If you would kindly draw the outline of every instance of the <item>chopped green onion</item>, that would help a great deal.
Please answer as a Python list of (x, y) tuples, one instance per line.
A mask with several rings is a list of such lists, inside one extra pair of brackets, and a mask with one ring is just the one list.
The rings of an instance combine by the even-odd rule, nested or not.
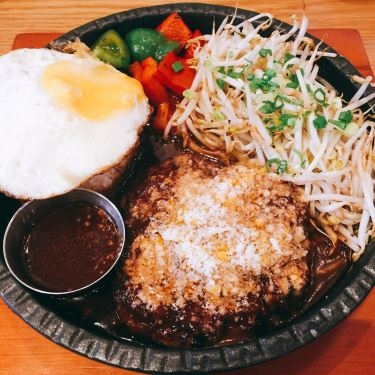
[(294, 55), (290, 54), (292, 53), (287, 52), (284, 57), (284, 64), (293, 58), (294, 58)]
[(280, 115), (279, 119), (281, 124), (285, 124), (283, 125), (294, 127), (295, 123), (295, 119), (294, 115), (285, 113), (284, 113)]
[(268, 92), (274, 89), (275, 88), (279, 88), (280, 86), (276, 83), (271, 80), (276, 76), (276, 72), (275, 71), (271, 69), (267, 69), (264, 73), (262, 77), (263, 78), (256, 78), (255, 75), (251, 74), (246, 78), (250, 81), (249, 86), (251, 91), (254, 92), (258, 89), (260, 89), (264, 92)]
[(267, 128), (268, 132), (272, 135), (276, 133), (278, 133), (284, 131), (284, 130), (286, 126), (285, 124), (278, 124), (280, 125), (275, 125), (267, 126)]
[(353, 118), (352, 112), (350, 111), (345, 111), (340, 113), (338, 119), (346, 124), (351, 122)]
[(324, 129), (326, 126), (328, 122), (326, 118), (324, 116), (320, 115), (319, 115), (313, 120), (313, 124), (315, 128), (319, 130), (320, 129)]
[(249, 86), (251, 91), (254, 92), (258, 89), (260, 89), (264, 92), (268, 92), (274, 89), (274, 88), (278, 88), (280, 86), (278, 84), (271, 81), (267, 79), (259, 78), (255, 78), (250, 81)]
[(282, 107), (283, 109), (284, 103), (282, 99), (278, 94), (275, 98), (274, 104), (276, 109), (277, 110), (281, 109)]
[(292, 88), (295, 89), (299, 87), (299, 83), (298, 78), (296, 74), (291, 74), (289, 78), (290, 82), (286, 85), (288, 88)]
[(347, 126), (352, 120), (353, 116), (351, 111), (343, 111), (345, 112), (341, 112), (338, 118), (338, 120), (330, 120), (330, 122), (336, 126), (338, 128), (342, 130), (346, 130)]
[(268, 81), (275, 77), (276, 77), (276, 73), (275, 71), (271, 69), (267, 69), (264, 73), (263, 75), (263, 79), (267, 80)]
[(262, 89), (262, 90), (266, 91), (265, 89), (267, 85), (267, 82), (261, 79), (255, 77), (250, 80), (249, 87), (252, 92), (254, 92), (258, 89)]
[(290, 98), (282, 94), (278, 94), (278, 95), (284, 102), (295, 105), (302, 106), (303, 104), (304, 103), (294, 100), (293, 100)]
[(225, 120), (226, 118), (224, 114), (219, 110), (214, 110), (213, 115), (214, 119), (217, 121)]
[(266, 163), (266, 168), (267, 172), (269, 172), (272, 165), (275, 165), (276, 167), (276, 173), (281, 174), (286, 172), (287, 168), (287, 161), (282, 159), (276, 158), (272, 158), (274, 159), (269, 159)]
[(270, 49), (266, 49), (262, 48), (259, 52), (259, 54), (262, 58), (266, 58), (268, 54), (269, 55), (271, 56), (272, 54), (272, 50)]
[(306, 164), (307, 161), (306, 160), (303, 156), (302, 152), (294, 148), (293, 149), (293, 150), (299, 158), (300, 160), (300, 164), (301, 168), (304, 168)]
[(345, 130), (348, 124), (342, 121), (336, 120), (330, 120), (330, 122), (336, 126), (338, 128), (342, 130)]
[(183, 66), (181, 62), (179, 61), (175, 61), (177, 62), (174, 62), (171, 66), (174, 72), (177, 73), (183, 70)]
[(255, 74), (254, 73), (250, 73), (247, 77), (247, 80), (250, 81), (254, 79), (255, 78)]
[(217, 84), (219, 88), (223, 90), (225, 87), (225, 81), (222, 79), (218, 79), (220, 78), (216, 79), (216, 84)]
[[(284, 113), (279, 116), (278, 123), (270, 126), (267, 126), (267, 129), (271, 135), (277, 133), (284, 131), (285, 128), (289, 126), (294, 128), (295, 123), (295, 119), (294, 115), (285, 113)], [(265, 118), (267, 119), (263, 119), (264, 123), (272, 122), (272, 118)]]
[(282, 108), (284, 105), (282, 98), (278, 95), (274, 98), (276, 99), (272, 102), (267, 100), (262, 103), (264, 103), (262, 107), (260, 109), (261, 112), (265, 114), (269, 114), (274, 112)]
[(315, 90), (314, 95), (315, 100), (320, 104), (326, 103), (325, 102), (326, 98), (326, 94), (323, 90), (322, 88), (317, 88), (319, 89)]
[(226, 73), (226, 75), (227, 75), (232, 78), (240, 78), (242, 74), (242, 72), (237, 72), (232, 69), (234, 68), (230, 68)]
[(274, 104), (274, 102), (270, 101), (266, 101), (262, 102), (264, 103), (262, 107), (260, 107), (260, 111), (265, 114), (269, 114), (275, 112), (276, 110)]

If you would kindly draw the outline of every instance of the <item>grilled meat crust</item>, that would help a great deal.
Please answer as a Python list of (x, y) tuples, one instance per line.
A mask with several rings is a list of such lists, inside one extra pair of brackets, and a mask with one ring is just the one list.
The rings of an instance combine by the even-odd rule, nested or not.
[[(188, 153), (170, 159), (150, 169), (128, 193), (125, 211), (125, 220), (128, 232), (128, 256), (124, 263), (122, 279), (116, 292), (115, 298), (119, 317), (134, 333), (149, 338), (162, 345), (177, 347), (198, 347), (243, 341), (251, 335), (254, 327), (277, 307), (292, 304), (304, 294), (309, 277), (307, 258), (309, 243), (304, 234), (307, 221), (307, 207), (298, 188), (292, 184), (270, 180), (261, 168), (238, 167), (231, 169), (203, 156)], [(201, 227), (212, 229), (215, 225), (213, 216), (223, 221), (220, 211), (209, 217), (211, 221), (206, 227), (202, 224), (196, 227), (193, 221), (185, 228), (178, 215), (191, 215), (194, 207), (184, 211), (185, 205), (207, 192), (209, 198), (216, 195), (210, 191), (215, 187), (230, 181), (232, 189), (236, 189), (238, 176), (249, 171), (253, 174), (248, 186), (244, 186), (243, 195), (227, 200), (228, 192), (219, 197), (220, 203), (216, 208), (230, 205), (223, 219), (230, 225), (238, 216), (245, 225), (243, 232), (256, 230), (257, 226), (266, 233), (273, 238), (269, 232), (287, 229), (291, 231), (287, 236), (291, 249), (280, 255), (270, 244), (256, 250), (263, 256), (252, 258), (243, 249), (243, 260), (231, 247), (223, 249), (220, 244), (226, 239), (219, 234), (204, 238), (207, 248), (213, 243), (214, 254), (197, 265), (195, 261), (204, 255), (197, 248), (191, 259), (181, 250), (186, 248), (184, 241), (196, 246), (195, 239), (202, 235)], [(175, 233), (177, 229), (188, 228), (182, 238), (168, 240), (166, 233)], [(269, 220), (268, 224), (253, 223), (259, 219)], [(198, 209), (205, 215), (205, 202)], [(207, 263), (214, 264), (215, 268), (207, 269)], [(281, 240), (275, 234), (276, 242)], [(268, 225), (277, 225), (270, 229)]]

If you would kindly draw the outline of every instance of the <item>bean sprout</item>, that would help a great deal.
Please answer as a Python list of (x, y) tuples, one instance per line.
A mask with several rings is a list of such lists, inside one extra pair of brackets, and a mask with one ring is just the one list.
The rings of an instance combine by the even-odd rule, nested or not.
[[(375, 123), (366, 118), (360, 107), (375, 98), (375, 93), (363, 96), (373, 77), (351, 77), (361, 85), (357, 93), (346, 103), (330, 84), (318, 76), (319, 68), (315, 61), (323, 56), (332, 57), (332, 53), (320, 50), (321, 44), (315, 45), (314, 41), (306, 36), (307, 18), (303, 16), (300, 27), (294, 16), (292, 30), (283, 34), (278, 28), (268, 37), (261, 36), (261, 32), (272, 24), (271, 14), (261, 14), (253, 19), (244, 21), (237, 26), (225, 19), (216, 32), (198, 38), (205, 42), (201, 47), (196, 49), (192, 65), (198, 71), (193, 85), (177, 108), (166, 128), (165, 137), (174, 128), (182, 128), (181, 133), (191, 141), (198, 142), (210, 152), (219, 152), (223, 159), (241, 161), (251, 158), (266, 166), (272, 174), (277, 172), (269, 161), (278, 160), (288, 167), (278, 170), (281, 179), (303, 186), (306, 198), (310, 205), (310, 213), (331, 238), (342, 240), (354, 251), (353, 259), (357, 259), (374, 233), (375, 214), (374, 199), (374, 177), (372, 171), (375, 165), (374, 146)], [(290, 37), (296, 32), (297, 36), (294, 40)]]

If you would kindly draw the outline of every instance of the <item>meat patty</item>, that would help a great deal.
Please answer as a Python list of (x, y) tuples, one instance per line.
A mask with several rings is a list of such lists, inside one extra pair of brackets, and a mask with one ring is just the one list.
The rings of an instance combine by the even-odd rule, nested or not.
[(185, 154), (170, 159), (150, 169), (140, 182), (128, 193), (125, 216), (128, 233), (128, 255), (123, 266), (123, 279), (116, 293), (117, 311), (121, 320), (135, 332), (163, 345), (181, 347), (195, 347), (242, 341), (250, 335), (257, 322), (268, 315), (278, 306), (293, 303), (304, 294), (309, 277), (306, 259), (309, 248), (306, 232), (307, 206), (300, 189), (294, 185), (269, 176), (263, 167), (256, 164), (223, 166), (205, 157), (191, 154)]

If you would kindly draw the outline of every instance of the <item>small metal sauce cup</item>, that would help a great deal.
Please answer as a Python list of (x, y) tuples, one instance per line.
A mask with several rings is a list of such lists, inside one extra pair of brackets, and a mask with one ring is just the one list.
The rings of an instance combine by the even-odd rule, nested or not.
[[(106, 197), (94, 191), (79, 188), (62, 195), (46, 199), (29, 201), (19, 208), (13, 216), (8, 225), (5, 232), (3, 242), (3, 251), (6, 264), (13, 276), (22, 284), (33, 291), (45, 294), (59, 296), (75, 294), (85, 291), (95, 285), (100, 281), (107, 276), (119, 261), (124, 247), (125, 239), (125, 229), (124, 222), (120, 213), (116, 206)], [(73, 290), (57, 292), (42, 289), (28, 274), (22, 259), (22, 249), (24, 236), (28, 234), (33, 226), (45, 215), (49, 213), (53, 209), (76, 201), (90, 203), (104, 210), (112, 220), (116, 227), (119, 237), (119, 246), (117, 255), (112, 265), (107, 271), (92, 282), (77, 289)]]

